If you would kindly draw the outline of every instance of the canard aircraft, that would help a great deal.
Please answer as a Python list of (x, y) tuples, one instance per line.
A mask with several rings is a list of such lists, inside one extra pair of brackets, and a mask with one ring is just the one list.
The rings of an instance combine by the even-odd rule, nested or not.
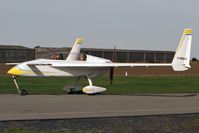
[(88, 86), (82, 87), (82, 91), (87, 94), (93, 94), (102, 92), (107, 90), (106, 88), (93, 85), (91, 78), (102, 75), (107, 71), (110, 70), (110, 77), (113, 78), (113, 68), (118, 67), (149, 67), (164, 66), (168, 66), (172, 67), (174, 71), (184, 71), (191, 68), (190, 63), (190, 56), (192, 37), (192, 29), (186, 28), (184, 31), (181, 39), (173, 59), (172, 63), (115, 63), (110, 60), (90, 55), (81, 56), (81, 60), (79, 59), (80, 51), (80, 44), (82, 44), (83, 38), (77, 38), (66, 60), (39, 59), (37, 59), (20, 63), (7, 63), (7, 65), (16, 65), (7, 72), (8, 74), (12, 75), (15, 84), (19, 94), (21, 95), (25, 95), (26, 91), (20, 89), (16, 81), (16, 77), (21, 76), (45, 77), (51, 76), (56, 77), (77, 77), (77, 81), (75, 83), (74, 88), (78, 82), (81, 77), (86, 77), (88, 81)]

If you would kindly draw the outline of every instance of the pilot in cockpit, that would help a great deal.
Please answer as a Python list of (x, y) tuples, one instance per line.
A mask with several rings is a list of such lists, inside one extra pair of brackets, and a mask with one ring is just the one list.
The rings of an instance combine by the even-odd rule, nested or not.
[(85, 54), (80, 54), (79, 59), (81, 61), (86, 61), (87, 57)]

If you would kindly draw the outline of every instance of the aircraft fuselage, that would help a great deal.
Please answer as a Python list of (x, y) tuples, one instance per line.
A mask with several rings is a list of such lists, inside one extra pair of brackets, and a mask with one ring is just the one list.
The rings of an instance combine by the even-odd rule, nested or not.
[[(92, 77), (98, 76), (104, 74), (108, 69), (109, 68), (105, 68), (99, 67), (98, 68), (92, 67), (55, 67), (51, 66), (54, 64), (59, 63), (59, 65), (64, 65), (70, 62), (71, 63), (82, 63), (85, 61), (77, 61), (73, 62), (64, 60), (55, 60), (41, 59), (37, 59), (35, 60), (29, 61), (21, 63), (9, 70), (8, 73), (15, 76), (24, 76), (39, 77), (37, 76), (43, 77), (47, 77), (52, 76), (57, 77), (61, 77), (80, 76), (87, 76), (85, 75)], [(42, 62), (45, 62), (43, 65)], [(35, 65), (30, 65), (33, 64)]]

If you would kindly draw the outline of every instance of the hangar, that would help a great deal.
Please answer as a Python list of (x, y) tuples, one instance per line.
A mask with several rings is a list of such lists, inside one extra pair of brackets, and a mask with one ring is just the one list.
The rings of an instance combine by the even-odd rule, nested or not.
[[(116, 48), (115, 53), (113, 49), (106, 49), (88, 48), (82, 48), (81, 51), (81, 53), (88, 54), (112, 60), (113, 54), (114, 52), (115, 54), (115, 61), (118, 62), (135, 62), (158, 63), (168, 63), (172, 61), (173, 57), (175, 52), (171, 51), (158, 51), (140, 50), (131, 50), (121, 49), (117, 49)], [(42, 47), (36, 46), (38, 47), (35, 47), (36, 58), (52, 58), (50, 57), (54, 54), (58, 54), (58, 56), (60, 56), (65, 59), (67, 56), (71, 48), (69, 47), (58, 48), (48, 47)]]
[[(88, 54), (104, 58), (111, 59), (112, 61), (113, 53), (115, 53), (115, 61), (118, 62), (135, 62), (140, 63), (138, 62), (153, 63), (167, 63), (171, 62), (174, 55), (174, 51), (158, 51), (140, 50), (136, 50), (116, 49), (115, 51), (112, 49), (107, 49), (87, 48), (82, 48), (80, 53)], [(52, 58), (53, 54), (59, 56), (59, 59), (65, 59), (67, 56), (71, 48), (69, 47), (55, 48), (57, 47), (43, 47), (37, 46), (34, 48), (28, 48), (23, 46), (17, 45), (0, 45), (0, 63), (11, 62), (9, 63), (16, 62), (21, 62), (29, 60), (31, 60), (39, 58), (44, 58), (48, 59)]]
[(5, 63), (5, 62), (9, 63), (16, 62), (21, 62), (29, 60), (35, 59), (35, 50), (33, 49), (18, 45), (0, 45), (0, 63)]

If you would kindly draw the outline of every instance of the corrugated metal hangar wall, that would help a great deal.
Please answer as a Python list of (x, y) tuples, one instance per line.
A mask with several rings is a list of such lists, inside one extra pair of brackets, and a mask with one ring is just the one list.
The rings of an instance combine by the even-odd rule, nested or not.
[(12, 45), (0, 45), (0, 63), (6, 63), (21, 62), (29, 60), (35, 59), (35, 50), (30, 48), (22, 47), (24, 46)]
[[(115, 52), (115, 62), (144, 62), (155, 63), (153, 62), (164, 63), (171, 62), (173, 58), (174, 54), (174, 52), (172, 51), (156, 51), (138, 50), (130, 50), (116, 49)], [(59, 57), (61, 55), (63, 59), (66, 59), (67, 56), (70, 51), (71, 48), (51, 48), (41, 47), (37, 47), (35, 48), (36, 54), (36, 58), (52, 58), (50, 57), (54, 54), (58, 54)], [(102, 49), (86, 48), (82, 48), (80, 53), (92, 55), (108, 59), (112, 60), (114, 51), (113, 49)]]
[[(157, 51), (137, 50), (132, 50), (116, 49), (115, 52), (114, 51), (113, 49), (100, 49), (86, 48), (82, 48), (80, 53), (87, 54), (88, 54), (108, 59), (112, 60), (114, 52), (115, 54), (115, 62), (147, 62), (152, 63), (156, 62), (161, 63), (166, 63), (171, 62), (174, 55), (174, 51)], [(71, 48), (66, 47), (64, 48), (40, 47), (38, 46), (33, 49), (24, 47), (23, 46), (9, 45), (0, 45), (0, 63), (13, 62), (21, 62), (38, 58), (44, 58), (48, 59), (52, 58), (53, 54), (59, 56), (59, 59), (65, 59), (70, 51)]]

